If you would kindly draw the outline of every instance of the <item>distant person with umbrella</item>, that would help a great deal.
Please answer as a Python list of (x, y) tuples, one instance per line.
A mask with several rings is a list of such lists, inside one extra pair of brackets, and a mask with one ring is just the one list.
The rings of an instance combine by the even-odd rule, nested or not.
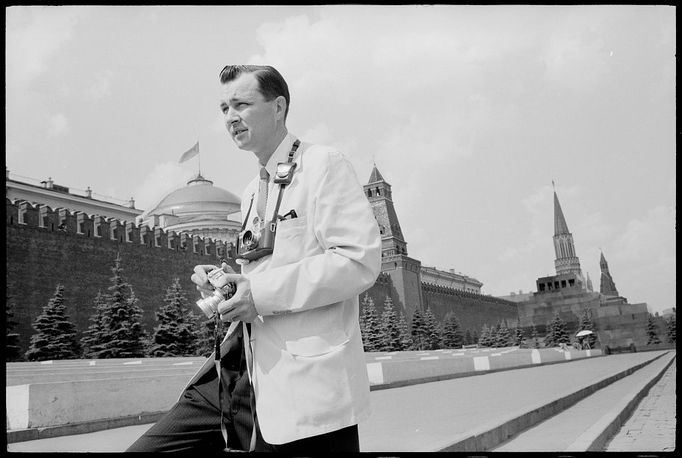
[(576, 335), (576, 336), (579, 340), (579, 342), (581, 349), (588, 350), (586, 349), (591, 349), (588, 336), (592, 335), (594, 333), (590, 330), (580, 330)]

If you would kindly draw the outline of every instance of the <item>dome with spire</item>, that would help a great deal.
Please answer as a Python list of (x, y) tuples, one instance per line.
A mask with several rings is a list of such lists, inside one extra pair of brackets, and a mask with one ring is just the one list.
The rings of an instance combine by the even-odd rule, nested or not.
[(231, 241), (240, 228), (237, 218), (228, 219), (230, 216), (240, 212), (240, 198), (231, 192), (213, 185), (212, 181), (203, 177), (199, 171), (196, 176), (189, 180), (185, 186), (169, 193), (160, 199), (158, 203), (138, 217), (138, 224), (163, 227), (165, 231), (186, 232), (205, 237)]
[(205, 178), (200, 173), (188, 181), (186, 186), (171, 192), (161, 199), (155, 207), (144, 214), (169, 214), (181, 217), (192, 217), (197, 216), (204, 217), (211, 216), (215, 217), (224, 216), (240, 211), (240, 200), (235, 194), (214, 185), (212, 181)]

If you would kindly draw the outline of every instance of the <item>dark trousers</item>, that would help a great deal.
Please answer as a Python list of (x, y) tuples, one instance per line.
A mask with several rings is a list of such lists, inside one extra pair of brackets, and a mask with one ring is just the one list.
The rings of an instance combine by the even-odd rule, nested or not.
[[(219, 384), (216, 370), (212, 369), (183, 392), (179, 401), (152, 427), (126, 450), (130, 452), (151, 452), (192, 450), (219, 451), (226, 447), (220, 427), (221, 411), (219, 399)], [(223, 420), (228, 436), (228, 447), (232, 449), (248, 450), (253, 426), (251, 411), (251, 388), (246, 370), (246, 363), (242, 345), (234, 345), (231, 351), (221, 358), (221, 368), (223, 399)], [(235, 338), (242, 342), (238, 334)]]
[[(251, 400), (252, 392), (246, 369), (246, 363), (242, 345), (235, 345), (231, 351), (221, 359), (224, 422), (228, 436), (228, 449), (249, 450), (254, 418), (256, 422), (256, 452), (273, 452), (297, 454), (336, 452), (359, 452), (359, 440), (357, 424), (333, 432), (278, 445), (268, 444), (262, 438), (256, 416), (251, 414)], [(221, 410), (220, 412), (218, 376), (216, 370), (211, 370), (184, 391), (179, 401), (154, 425), (125, 451), (132, 452), (154, 452), (191, 450), (213, 452), (225, 450), (225, 444), (220, 428)]]

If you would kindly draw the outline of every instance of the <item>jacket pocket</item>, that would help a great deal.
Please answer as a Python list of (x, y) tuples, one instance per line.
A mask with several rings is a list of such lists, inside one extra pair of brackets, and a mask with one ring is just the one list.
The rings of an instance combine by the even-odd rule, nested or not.
[(343, 347), (349, 342), (350, 338), (343, 331), (339, 330), (338, 332), (331, 333), (323, 335), (318, 335), (308, 336), (293, 340), (288, 340), (285, 342), (286, 350), (294, 356), (307, 357), (312, 357), (327, 354)]
[(299, 260), (303, 258), (306, 252), (306, 232), (307, 226), (305, 217), (299, 217), (291, 220), (281, 221), (277, 224), (272, 262), (281, 265), (288, 264)]

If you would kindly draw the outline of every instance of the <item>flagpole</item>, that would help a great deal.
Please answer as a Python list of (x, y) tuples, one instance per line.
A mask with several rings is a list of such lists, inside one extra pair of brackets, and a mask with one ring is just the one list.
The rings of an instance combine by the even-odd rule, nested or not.
[[(200, 156), (200, 149), (199, 147), (198, 158), (198, 174), (201, 175), (201, 171)], [(199, 138), (197, 138), (197, 145), (199, 145)]]

